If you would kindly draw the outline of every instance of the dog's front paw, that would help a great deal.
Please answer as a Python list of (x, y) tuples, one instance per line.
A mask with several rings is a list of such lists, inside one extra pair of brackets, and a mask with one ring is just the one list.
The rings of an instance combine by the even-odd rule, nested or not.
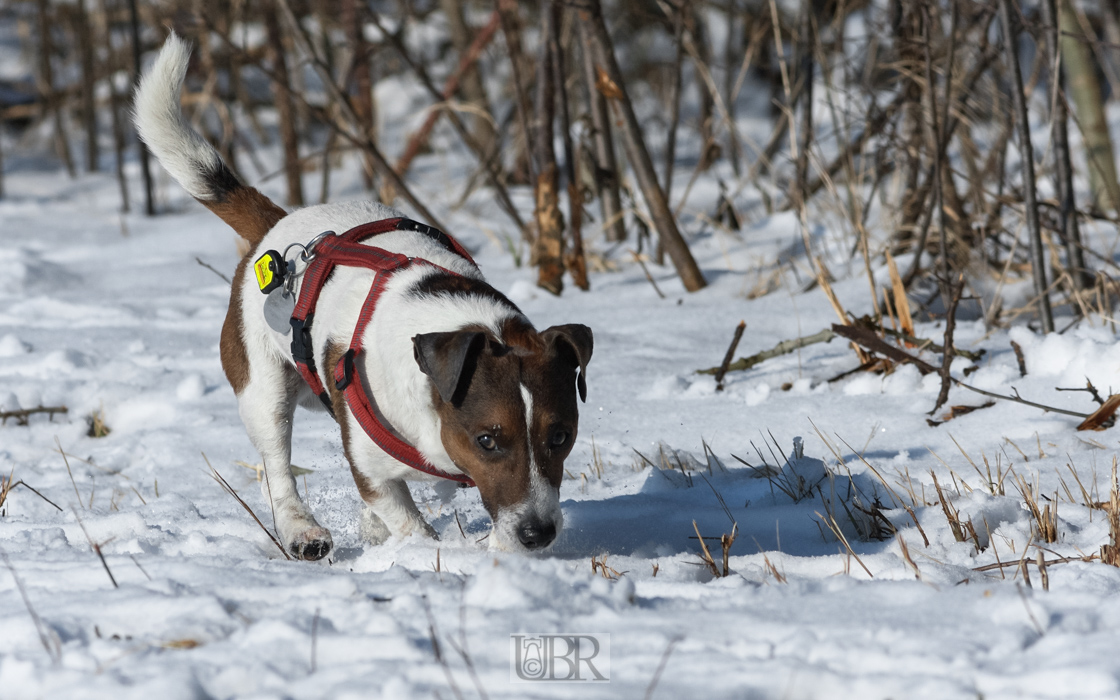
[(419, 530), (421, 534), (434, 540), (440, 541), (439, 533), (435, 530), (433, 526), (425, 520), (421, 520), (421, 526)]
[(298, 559), (309, 561), (319, 560), (327, 556), (333, 548), (333, 542), (330, 532), (324, 527), (312, 527), (300, 533), (288, 545), (288, 551)]
[(369, 506), (363, 508), (360, 521), (359, 532), (362, 540), (371, 545), (377, 546), (384, 543), (391, 535), (389, 528), (385, 523)]

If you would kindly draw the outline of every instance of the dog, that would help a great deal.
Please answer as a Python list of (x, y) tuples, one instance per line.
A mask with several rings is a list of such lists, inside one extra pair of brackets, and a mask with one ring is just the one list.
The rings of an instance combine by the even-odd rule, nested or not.
[(242, 183), (211, 145), (189, 126), (181, 113), (180, 96), (190, 56), (189, 45), (172, 33), (135, 92), (134, 119), (141, 139), (183, 189), (229, 224), (251, 247), (237, 267), (220, 342), (221, 365), (237, 397), (239, 415), (264, 464), (265, 485), (282, 545), (298, 559), (317, 560), (329, 555), (334, 542), (299, 496), (290, 461), (293, 417), (297, 405), (331, 412), (340, 427), (345, 455), (366, 510), (362, 513), (362, 536), (376, 544), (390, 535), (437, 534), (419, 513), (406, 481), (447, 478), (476, 486), (492, 522), (489, 547), (509, 551), (541, 550), (552, 543), (564, 524), (558, 495), (565, 461), (578, 434), (578, 399), (586, 401), (586, 368), (593, 352), (593, 331), (581, 324), (558, 325), (539, 332), (512, 302), (486, 282), (466, 251), (452, 238), (380, 204), (364, 201), (315, 205), (288, 213), (258, 191)]

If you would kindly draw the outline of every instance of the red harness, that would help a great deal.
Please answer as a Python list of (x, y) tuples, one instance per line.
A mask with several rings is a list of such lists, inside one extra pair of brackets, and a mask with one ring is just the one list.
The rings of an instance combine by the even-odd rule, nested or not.
[(455, 239), (433, 227), (405, 218), (397, 218), (362, 224), (341, 235), (326, 235), (314, 246), (312, 258), (303, 274), (303, 280), (296, 305), (290, 320), (293, 332), (291, 350), (298, 372), (333, 415), (331, 400), (316, 371), (311, 329), (318, 298), (332, 271), (338, 266), (365, 268), (375, 272), (375, 277), (357, 322), (349, 348), (333, 370), (336, 387), (342, 391), (348, 406), (363, 429), (378, 447), (397, 460), (419, 471), (473, 486), (474, 482), (467, 475), (446, 473), (430, 463), (385, 420), (371, 394), (366, 393), (362, 380), (355, 376), (355, 357), (362, 352), (362, 337), (373, 316), (378, 300), (393, 275), (416, 264), (424, 264), (453, 275), (460, 275), (424, 259), (414, 258), (362, 244), (364, 240), (390, 231), (414, 231), (426, 235), (473, 264), (473, 258)]

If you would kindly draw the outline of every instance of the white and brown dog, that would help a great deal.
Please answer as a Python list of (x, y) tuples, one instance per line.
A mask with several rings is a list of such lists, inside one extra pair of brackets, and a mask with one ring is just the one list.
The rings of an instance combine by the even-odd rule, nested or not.
[[(166, 170), (194, 197), (229, 224), (251, 247), (237, 269), (220, 343), (222, 366), (237, 396), (240, 416), (264, 463), (267, 487), (282, 544), (301, 559), (321, 559), (332, 549), (332, 539), (301, 500), (290, 467), (292, 423), (296, 405), (331, 410), (341, 428), (343, 446), (360, 494), (368, 507), (363, 516), (363, 534), (372, 541), (418, 532), (436, 535), (416, 507), (405, 480), (445, 477), (476, 484), (493, 522), (490, 547), (508, 550), (536, 550), (550, 545), (563, 525), (558, 493), (565, 461), (578, 431), (577, 393), (585, 399), (585, 372), (593, 346), (591, 329), (573, 323), (538, 332), (512, 302), (486, 283), (473, 262), (453, 240), (382, 205), (365, 201), (312, 206), (288, 214), (259, 192), (241, 183), (211, 146), (183, 120), (179, 98), (189, 59), (189, 46), (172, 34), (136, 92), (135, 118), (139, 134)], [(323, 273), (312, 325), (309, 313), (292, 331), (266, 322), (263, 279), (254, 279), (253, 264), (269, 252), (309, 246), (322, 232), (344, 232), (385, 219), (404, 223), (354, 245), (400, 264), (382, 271), (344, 264)], [(303, 308), (309, 271), (276, 269), (270, 271), (286, 281)], [(324, 245), (322, 236), (311, 251), (311, 266)], [(303, 358), (292, 340), (303, 338)], [(410, 449), (416, 460), (397, 459)]]

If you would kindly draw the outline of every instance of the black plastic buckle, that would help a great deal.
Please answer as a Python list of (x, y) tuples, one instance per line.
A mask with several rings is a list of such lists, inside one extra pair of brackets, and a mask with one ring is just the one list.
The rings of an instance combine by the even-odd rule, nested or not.
[(336, 378), (335, 384), (337, 389), (341, 391), (345, 390), (353, 380), (355, 351), (351, 347), (342, 357), (339, 364), (343, 367), (343, 377), (340, 379)]
[(315, 369), (313, 346), (311, 335), (311, 328), (314, 314), (312, 313), (302, 320), (292, 317), (290, 321), (293, 332), (291, 347), (293, 359), (308, 366), (313, 373)]

